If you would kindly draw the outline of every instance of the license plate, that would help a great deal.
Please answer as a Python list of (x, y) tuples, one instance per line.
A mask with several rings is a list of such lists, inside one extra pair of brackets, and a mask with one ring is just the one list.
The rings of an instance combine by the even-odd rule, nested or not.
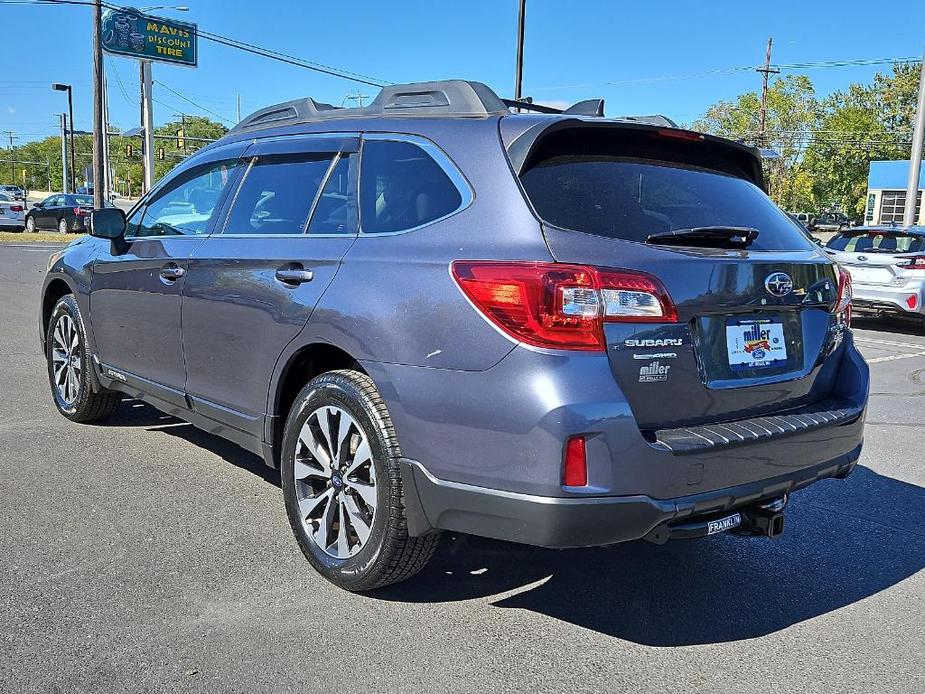
[(882, 268), (877, 268), (850, 266), (845, 266), (851, 276), (853, 281), (859, 283), (888, 283), (892, 280), (893, 274), (888, 269)]
[(771, 320), (746, 320), (726, 324), (727, 352), (730, 366), (733, 370), (765, 368), (783, 365), (787, 359), (786, 345), (782, 323)]
[(708, 527), (707, 534), (710, 535), (721, 532), (725, 532), (742, 524), (742, 519), (741, 514), (737, 513), (730, 516), (720, 519), (708, 522)]

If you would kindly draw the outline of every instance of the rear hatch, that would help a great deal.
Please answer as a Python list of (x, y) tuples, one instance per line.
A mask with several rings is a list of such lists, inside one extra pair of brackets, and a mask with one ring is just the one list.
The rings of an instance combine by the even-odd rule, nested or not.
[(922, 278), (925, 267), (925, 237), (904, 230), (878, 229), (857, 229), (838, 233), (826, 244), (826, 251), (843, 267), (850, 273), (855, 284), (875, 286), (903, 286), (909, 280)]
[(549, 250), (558, 262), (642, 271), (662, 284), (673, 302), (678, 317), (672, 322), (606, 322), (605, 331), (611, 368), (643, 431), (748, 418), (810, 404), (830, 396), (837, 370), (834, 308), (839, 300), (837, 268), (762, 191), (760, 162), (751, 150), (727, 141), (678, 130), (638, 126), (591, 127), (581, 123), (536, 136), (528, 154), (514, 152), (512, 159), (527, 196), (542, 221)]

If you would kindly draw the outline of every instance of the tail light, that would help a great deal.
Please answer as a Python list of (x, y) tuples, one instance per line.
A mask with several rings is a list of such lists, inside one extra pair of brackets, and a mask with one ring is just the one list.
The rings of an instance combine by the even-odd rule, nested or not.
[(79, 207), (75, 207), (73, 210), (75, 215), (78, 216), (82, 217), (88, 214), (88, 210)]
[(23, 206), (19, 205), (11, 205), (9, 209), (10, 209), (11, 212), (19, 213), (17, 212), (23, 212), (24, 210)]
[(925, 256), (917, 256), (907, 259), (895, 265), (902, 268), (907, 271), (912, 270), (925, 271)]
[(641, 272), (565, 264), (533, 262), (454, 261), (451, 267), (452, 275), (466, 296), (487, 319), (513, 338), (538, 347), (594, 351), (606, 350), (603, 322), (677, 322), (675, 306), (664, 287), (654, 278)]
[(576, 436), (568, 439), (565, 446), (563, 468), (563, 486), (586, 486), (588, 482), (585, 439), (581, 436)]
[(837, 315), (843, 315), (846, 324), (850, 325), (851, 313), (851, 303), (853, 295), (851, 275), (843, 268), (838, 265), (839, 279), (837, 300), (833, 312)]

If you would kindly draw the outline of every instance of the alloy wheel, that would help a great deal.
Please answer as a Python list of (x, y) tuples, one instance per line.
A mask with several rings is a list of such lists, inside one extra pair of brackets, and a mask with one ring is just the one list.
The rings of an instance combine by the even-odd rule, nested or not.
[(351, 558), (364, 547), (370, 535), (377, 506), (376, 474), (367, 435), (351, 414), (336, 406), (323, 406), (312, 412), (303, 424), (296, 446), (294, 468), (297, 502), (301, 519), (310, 540), (329, 556), (339, 559)]
[(70, 315), (62, 314), (55, 326), (52, 338), (52, 352), (53, 374), (54, 383), (58, 397), (67, 406), (73, 405), (77, 400), (80, 394), (81, 359), (79, 334), (74, 321)]

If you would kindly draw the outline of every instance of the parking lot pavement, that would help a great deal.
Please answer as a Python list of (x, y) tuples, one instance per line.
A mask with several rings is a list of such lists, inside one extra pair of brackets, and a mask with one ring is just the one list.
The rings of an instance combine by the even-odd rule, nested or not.
[(824, 481), (792, 497), (784, 536), (775, 541), (724, 536), (657, 547), (642, 542), (594, 550), (549, 551), (461, 536), (445, 536), (434, 562), (415, 580), (368, 595), (349, 595), (326, 583), (308, 567), (291, 538), (275, 474), (251, 454), (138, 403), (126, 402), (114, 420), (95, 426), (71, 424), (53, 410), (35, 333), (38, 292), (48, 251), (0, 246), (0, 593), (0, 692), (523, 691), (925, 692), (925, 407), (925, 335), (900, 325), (858, 320), (857, 338), (873, 372), (865, 452), (857, 472), (846, 481)]

